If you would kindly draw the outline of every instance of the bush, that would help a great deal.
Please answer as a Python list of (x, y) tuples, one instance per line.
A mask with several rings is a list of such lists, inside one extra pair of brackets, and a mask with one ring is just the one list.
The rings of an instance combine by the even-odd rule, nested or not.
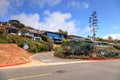
[(8, 43), (5, 36), (1, 35), (0, 36), (0, 43), (3, 44)]
[(62, 46), (66, 45), (70, 42), (66, 39), (63, 39), (62, 42)]
[(43, 51), (51, 51), (49, 50), (53, 49), (53, 44), (52, 40), (47, 37), (46, 36), (46, 41), (41, 41), (43, 40), (36, 42), (38, 41), (32, 41), (32, 40), (28, 38), (24, 38), (20, 36), (14, 35), (8, 35), (4, 36), (0, 36), (0, 43), (12, 43), (16, 44), (20, 47), (23, 47), (24, 43), (27, 42), (29, 46), (30, 47), (26, 50), (32, 53), (37, 53)]
[(43, 41), (42, 42), (40, 41), (42, 47), (42, 51), (49, 51), (49, 45), (48, 47), (47, 42)]
[(83, 55), (88, 56), (89, 56), (89, 53), (90, 55), (92, 48), (93, 50), (93, 45), (92, 44), (80, 41), (67, 41), (67, 40), (63, 42), (62, 46), (55, 49), (55, 56), (57, 56), (62, 57), (60, 56), (65, 57), (69, 57), (70, 59), (70, 56), (75, 56), (73, 57), (79, 56), (79, 58), (82, 58), (80, 56), (85, 56)]
[(71, 41), (65, 46), (63, 46), (64, 49), (67, 45), (67, 49), (69, 50), (66, 51), (67, 55), (71, 55), (69, 54), (76, 55), (89, 55), (89, 52), (90, 54), (92, 47), (93, 49), (93, 45), (85, 42), (79, 41)]
[(101, 53), (103, 56), (108, 57), (120, 57), (120, 50), (119, 52), (117, 51), (108, 51), (102, 50), (98, 52)]
[(117, 58), (115, 57), (120, 57), (120, 50), (116, 49), (111, 47), (112, 48), (105, 48), (96, 50), (97, 53), (99, 53), (104, 56), (107, 57), (113, 58), (113, 57)]
[(120, 45), (113, 45), (113, 47), (120, 50)]
[(63, 51), (64, 51), (62, 47), (60, 45), (59, 47), (55, 47), (54, 50), (55, 51), (54, 56), (60, 57), (61, 58), (65, 58), (65, 55)]
[(54, 41), (47, 36), (43, 35), (42, 36), (42, 41), (39, 42), (41, 42), (43, 47), (45, 47), (42, 49), (45, 49), (47, 51), (51, 51), (53, 48)]
[(3, 33), (2, 29), (1, 31), (0, 29), (0, 35), (4, 34)]
[(53, 46), (54, 42), (52, 39), (48, 38), (47, 44), (49, 48), (49, 51), (53, 50)]
[(29, 46), (28, 51), (33, 53), (37, 53), (42, 51), (42, 47), (40, 43), (32, 41), (27, 41)]

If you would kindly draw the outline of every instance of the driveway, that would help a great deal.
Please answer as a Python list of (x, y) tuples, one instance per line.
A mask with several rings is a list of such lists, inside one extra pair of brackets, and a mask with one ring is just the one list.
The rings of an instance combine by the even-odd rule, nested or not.
[(64, 59), (56, 57), (52, 54), (55, 52), (43, 52), (45, 53), (41, 53), (36, 55), (31, 58), (34, 60), (35, 60), (39, 61), (43, 63), (48, 63), (46, 64), (51, 63), (56, 63), (67, 62), (65, 63), (71, 62), (75, 62), (82, 61), (84, 60), (76, 59)]

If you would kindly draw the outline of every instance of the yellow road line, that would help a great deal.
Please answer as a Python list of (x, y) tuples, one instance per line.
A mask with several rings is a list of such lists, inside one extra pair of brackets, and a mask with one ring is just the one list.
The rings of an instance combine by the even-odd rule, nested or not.
[(29, 76), (27, 76), (16, 78), (11, 78), (7, 80), (18, 80), (31, 78), (39, 77), (43, 76), (52, 75), (52, 73), (47, 73), (45, 74), (41, 74)]

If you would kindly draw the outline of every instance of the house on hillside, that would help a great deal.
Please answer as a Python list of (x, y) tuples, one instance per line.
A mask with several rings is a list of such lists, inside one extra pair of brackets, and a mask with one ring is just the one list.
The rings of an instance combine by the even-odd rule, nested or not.
[(0, 30), (5, 34), (19, 34), (19, 29), (14, 26), (13, 27), (10, 23), (9, 25), (9, 22), (0, 22)]
[(30, 27), (28, 29), (29, 34), (30, 32), (32, 37), (33, 35), (32, 40), (36, 41), (41, 40), (41, 31)]
[(71, 40), (79, 40), (84, 41), (86, 39), (84, 37), (73, 35), (68, 35), (68, 39)]
[(0, 31), (4, 30), (6, 28), (2, 25), (4, 25), (4, 22), (0, 22)]
[(30, 39), (35, 41), (40, 40), (41, 40), (41, 35), (40, 30), (34, 29), (33, 28), (24, 26), (17, 21), (16, 20), (14, 21), (13, 19), (11, 23), (11, 21), (7, 22), (0, 22), (0, 31), (2, 31), (1, 35), (2, 33), (7, 34), (18, 35), (26, 38), (30, 38)]
[(41, 33), (45, 35), (54, 40), (54, 43), (58, 44), (62, 42), (62, 40), (67, 38), (67, 35), (60, 33), (48, 31), (41, 31)]

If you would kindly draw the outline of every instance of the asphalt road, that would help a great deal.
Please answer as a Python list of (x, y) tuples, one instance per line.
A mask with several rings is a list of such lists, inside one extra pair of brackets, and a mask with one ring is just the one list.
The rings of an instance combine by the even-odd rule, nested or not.
[[(113, 60), (115, 61), (111, 61), (95, 62), (83, 63), (67, 64), (60, 65), (48, 66), (40, 66), (34, 67), (20, 68), (4, 69), (0, 69), (0, 80), (120, 80), (120, 60)], [(49, 59), (48, 62), (50, 62)]]
[(53, 52), (48, 52), (46, 53), (41, 53), (33, 57), (32, 58), (32, 59), (45, 63), (53, 63), (66, 62), (70, 62), (83, 61), (79, 59), (66, 59), (58, 58), (53, 56)]

